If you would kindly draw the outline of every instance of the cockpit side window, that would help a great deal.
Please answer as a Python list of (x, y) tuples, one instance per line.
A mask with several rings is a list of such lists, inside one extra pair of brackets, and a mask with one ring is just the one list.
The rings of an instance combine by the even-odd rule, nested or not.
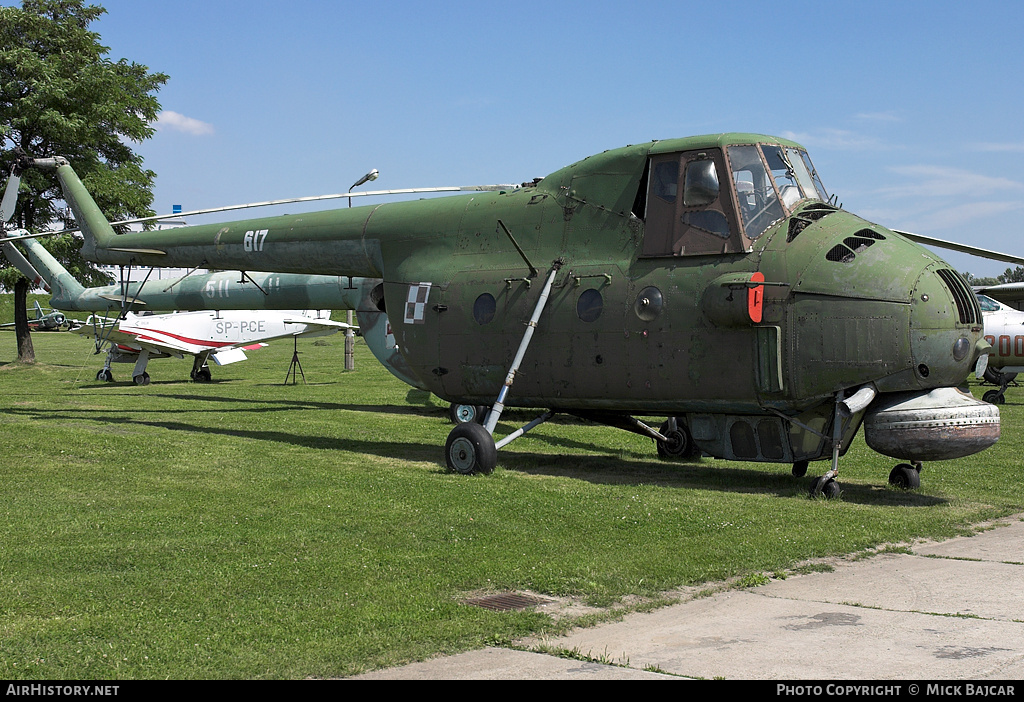
[(983, 312), (992, 312), (1000, 310), (1000, 304), (991, 298), (981, 294), (976, 294), (977, 299)]
[(743, 250), (738, 224), (728, 191), (719, 176), (727, 173), (723, 154), (718, 148), (698, 151), (654, 156), (651, 160), (643, 252), (644, 256), (693, 255), (716, 254)]
[(739, 209), (745, 235), (751, 240), (757, 240), (771, 224), (785, 216), (778, 194), (762, 160), (757, 145), (730, 146), (727, 150), (738, 201)]

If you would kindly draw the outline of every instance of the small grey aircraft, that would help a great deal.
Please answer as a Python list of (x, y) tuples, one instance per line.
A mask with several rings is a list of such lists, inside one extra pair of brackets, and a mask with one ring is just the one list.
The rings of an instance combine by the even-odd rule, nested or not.
[[(58, 331), (65, 328), (70, 329), (79, 326), (81, 322), (74, 320), (70, 320), (61, 312), (56, 309), (52, 309), (50, 313), (44, 313), (42, 308), (38, 301), (35, 304), (35, 318), (27, 320), (30, 331)], [(10, 323), (0, 324), (0, 329), (13, 328), (15, 323)]]

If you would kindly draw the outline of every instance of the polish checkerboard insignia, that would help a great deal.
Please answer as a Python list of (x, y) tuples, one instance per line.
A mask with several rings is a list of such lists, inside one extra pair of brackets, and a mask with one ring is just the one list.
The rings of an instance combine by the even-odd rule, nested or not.
[(417, 285), (416, 284), (410, 285), (408, 296), (405, 308), (404, 321), (407, 324), (420, 324), (424, 323), (425, 310), (428, 299), (431, 286), (431, 282), (422, 282)]

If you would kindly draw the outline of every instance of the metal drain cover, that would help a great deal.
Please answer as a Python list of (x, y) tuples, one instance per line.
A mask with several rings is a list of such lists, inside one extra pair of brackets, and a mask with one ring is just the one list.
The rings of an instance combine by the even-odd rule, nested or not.
[(510, 592), (490, 595), (463, 600), (464, 604), (475, 606), (494, 611), (500, 611), (521, 610), (542, 604), (555, 602), (553, 600), (531, 595)]

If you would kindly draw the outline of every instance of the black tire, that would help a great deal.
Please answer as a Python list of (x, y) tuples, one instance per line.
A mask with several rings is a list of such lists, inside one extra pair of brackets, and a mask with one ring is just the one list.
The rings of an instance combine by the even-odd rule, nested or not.
[(812, 498), (823, 497), (826, 499), (831, 499), (838, 498), (842, 493), (841, 487), (834, 479), (824, 480), (823, 475), (812, 480), (810, 488), (810, 495)]
[(197, 371), (193, 371), (191, 375), (193, 380), (196, 382), (210, 382), (212, 379), (212, 374), (209, 368), (204, 367)]
[(676, 418), (675, 429), (670, 429), (671, 421), (667, 420), (661, 425), (659, 432), (669, 440), (666, 442), (655, 440), (658, 456), (664, 460), (691, 460), (697, 458), (701, 455), (701, 450), (694, 442), (682, 418)]
[(805, 460), (801, 461), (793, 462), (792, 470), (792, 474), (794, 477), (801, 478), (805, 476), (808, 470), (809, 462)]
[(986, 392), (985, 392), (982, 399), (986, 402), (997, 405), (1005, 403), (1005, 396), (998, 390), (991, 390)]
[(889, 476), (889, 483), (897, 488), (907, 490), (920, 488), (920, 476), (919, 472), (913, 465), (904, 463), (894, 467)]
[(453, 424), (472, 423), (483, 424), (483, 419), (487, 409), (486, 407), (466, 404), (452, 403), (449, 408), (449, 419)]
[(150, 378), (149, 373), (145, 372), (140, 375), (134, 376), (133, 381), (136, 385), (145, 386), (150, 384)]
[(112, 373), (109, 369), (102, 369), (98, 371), (96, 377), (97, 381), (106, 382), (113, 382), (114, 379)]
[(448, 470), (467, 475), (475, 473), (491, 474), (496, 466), (497, 451), (493, 437), (483, 426), (472, 422), (465, 422), (455, 426), (450, 433), (446, 442), (445, 454)]

